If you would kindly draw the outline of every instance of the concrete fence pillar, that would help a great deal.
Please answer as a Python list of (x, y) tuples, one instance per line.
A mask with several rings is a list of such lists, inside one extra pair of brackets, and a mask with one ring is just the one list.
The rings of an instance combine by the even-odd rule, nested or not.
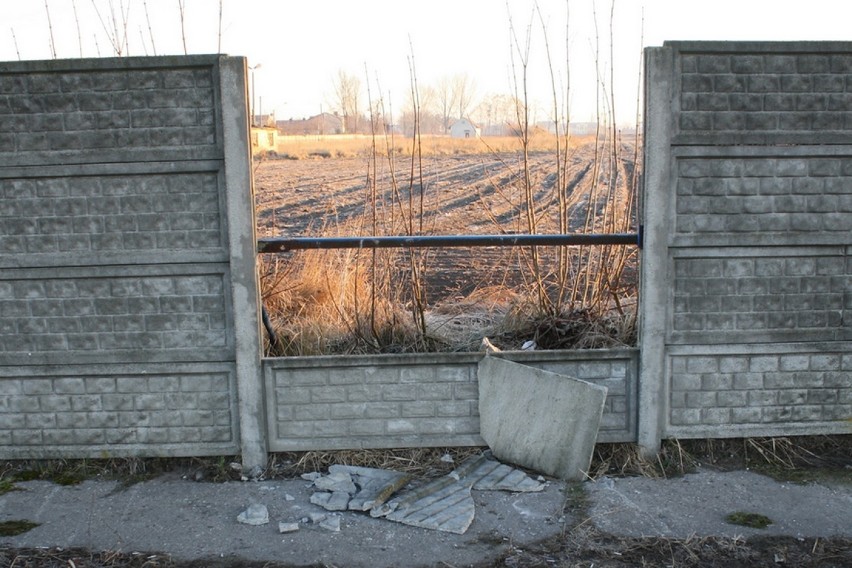
[(640, 362), (639, 383), (638, 442), (646, 455), (654, 455), (659, 451), (665, 402), (665, 341), (669, 287), (667, 246), (672, 204), (670, 147), (672, 136), (674, 57), (672, 48), (653, 47), (645, 49), (645, 98), (643, 187), (640, 204), (640, 217), (643, 228), (643, 245), (641, 256), (639, 326)]
[(256, 258), (256, 238), (254, 218), (254, 191), (252, 179), (247, 106), (246, 63), (244, 58), (222, 57), (220, 61), (220, 82), (222, 102), (224, 173), (227, 190), (228, 232), (230, 247), (231, 279), (235, 334), (237, 386), (241, 452), (244, 470), (249, 471), (265, 467), (267, 458), (260, 339), (261, 335), (259, 297)]

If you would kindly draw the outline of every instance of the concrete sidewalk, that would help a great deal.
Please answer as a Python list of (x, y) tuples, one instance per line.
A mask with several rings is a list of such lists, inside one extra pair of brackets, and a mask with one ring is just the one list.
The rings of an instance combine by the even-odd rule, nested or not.
[[(304, 520), (324, 510), (310, 503), (311, 483), (301, 479), (252, 482), (198, 483), (170, 475), (124, 488), (116, 482), (87, 481), (78, 486), (64, 487), (40, 480), (15, 484), (22, 490), (0, 495), (0, 521), (29, 520), (41, 525), (17, 537), (0, 537), (0, 547), (83, 547), (95, 550), (163, 552), (177, 560), (235, 558), (299, 565), (322, 564), (346, 567), (436, 566), (444, 563), (456, 566), (487, 562), (512, 547), (524, 547), (541, 540), (555, 538), (587, 516), (599, 530), (617, 536), (735, 536), (768, 535), (852, 537), (852, 485), (848, 482), (797, 485), (781, 483), (747, 471), (720, 472), (705, 471), (667, 480), (609, 478), (583, 484), (588, 503), (580, 519), (564, 515), (568, 484), (551, 479), (542, 492), (517, 494), (498, 491), (473, 491), (477, 517), (463, 536), (408, 526), (350, 511), (340, 513), (340, 531), (336, 533)], [(738, 511), (764, 514), (773, 522), (767, 529), (751, 529), (726, 523), (725, 516)], [(237, 516), (254, 502), (266, 505), (271, 522), (256, 527), (238, 523)], [(300, 523), (298, 532), (279, 534), (278, 523)]]

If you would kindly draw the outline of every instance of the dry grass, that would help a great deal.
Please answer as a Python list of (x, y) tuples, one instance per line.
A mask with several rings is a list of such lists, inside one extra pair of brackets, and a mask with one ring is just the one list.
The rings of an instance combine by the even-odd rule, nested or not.
[(810, 473), (830, 471), (847, 472), (852, 465), (852, 435), (683, 440), (672, 439), (664, 441), (660, 453), (652, 460), (645, 459), (635, 444), (597, 444), (588, 476), (595, 478), (605, 475), (636, 476), (660, 478), (684, 475), (702, 466), (725, 470), (750, 469), (785, 480), (807, 480)]
[[(390, 470), (406, 473), (425, 479), (446, 475), (470, 456), (480, 454), (484, 448), (478, 447), (425, 448), (358, 450), (291, 452), (273, 454), (270, 458), (265, 476), (272, 478), (289, 478), (312, 472), (326, 472), (329, 466), (337, 464)], [(450, 456), (452, 461), (447, 460), (446, 456)]]
[(387, 251), (377, 252), (375, 257), (369, 252), (346, 250), (310, 250), (301, 252), (287, 262), (273, 255), (265, 255), (262, 262), (261, 295), (276, 333), (277, 345), (272, 346), (267, 338), (266, 354), (276, 356), (298, 356), (341, 353), (401, 352), (424, 349), (424, 339), (418, 334), (411, 317), (404, 309), (399, 288), (392, 287), (391, 273), (380, 271), (395, 266)]
[[(541, 349), (581, 349), (634, 345), (636, 340), (636, 309), (635, 254), (624, 251), (629, 247), (585, 247), (560, 250), (538, 247), (533, 259), (527, 249), (512, 250), (497, 268), (484, 259), (471, 272), (482, 270), (490, 274), (480, 287), (466, 295), (451, 293), (453, 303), (429, 304), (422, 292), (436, 281), (431, 263), (441, 251), (366, 250), (308, 251), (262, 256), (262, 297), (279, 342), (266, 347), (268, 356), (439, 351), (477, 351), (484, 336), (502, 349), (518, 349), (530, 339)], [(417, 174), (405, 170), (390, 189), (375, 188), (376, 176), (368, 176), (361, 216), (328, 223), (312, 234), (324, 236), (427, 234), (441, 231), (434, 224), (449, 212), (428, 200), (426, 210), (404, 192), (421, 183), (402, 178)], [(579, 229), (586, 232), (627, 232), (631, 222), (629, 190), (615, 188), (611, 179), (606, 193), (592, 189), (601, 180), (586, 175), (590, 168), (580, 169), (575, 183), (560, 187), (547, 175), (535, 183), (539, 186), (535, 216), (543, 218), (554, 214), (554, 193), (570, 192), (576, 217), (583, 217)], [(505, 163), (506, 175), (490, 182), (500, 187), (494, 192), (516, 209), (520, 190), (516, 185), (521, 176)], [(512, 229), (495, 221), (494, 233)], [(553, 231), (553, 227), (541, 221), (541, 232)], [(381, 157), (371, 154), (371, 168)]]

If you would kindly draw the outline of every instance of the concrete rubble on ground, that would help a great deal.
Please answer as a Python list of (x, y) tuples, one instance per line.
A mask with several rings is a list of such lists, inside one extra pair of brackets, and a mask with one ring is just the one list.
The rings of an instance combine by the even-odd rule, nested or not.
[(239, 523), (251, 525), (263, 525), (269, 523), (269, 516), (267, 507), (262, 504), (252, 504), (244, 511), (239, 514), (237, 518)]
[[(607, 388), (565, 376), (501, 359), (493, 354), (500, 351), (493, 347), (478, 367), (481, 434), (495, 457), (567, 480), (582, 480), (590, 462), (607, 393)], [(408, 474), (388, 470), (344, 465), (331, 465), (326, 475), (316, 472), (301, 475), (314, 489), (309, 502), (333, 514), (312, 514), (301, 519), (302, 524), (312, 524), (333, 532), (340, 531), (341, 513), (346, 511), (369, 512), (370, 516), (413, 526), (463, 535), (474, 521), (475, 507), (471, 490), (497, 490), (511, 492), (540, 492), (546, 487), (543, 478), (533, 479), (523, 472), (480, 454), (468, 459), (446, 476), (421, 484), (413, 483)], [(263, 505), (253, 505), (239, 515), (238, 522), (257, 525), (270, 522), (268, 513)], [(296, 532), (301, 524), (293, 522), (279, 522), (279, 533)], [(441, 458), (442, 463), (453, 463), (452, 456), (446, 455)]]
[(408, 489), (393, 497), (410, 479), (408, 475), (386, 470), (335, 465), (330, 467), (328, 476), (310, 474), (305, 478), (311, 480), (316, 490), (311, 497), (311, 502), (330, 511), (369, 511), (371, 516), (414, 526), (459, 534), (463, 534), (473, 521), (476, 512), (470, 490), (500, 490), (514, 492), (536, 492), (544, 489), (543, 482), (534, 480), (521, 471), (479, 455), (468, 459), (450, 474), (425, 484)]

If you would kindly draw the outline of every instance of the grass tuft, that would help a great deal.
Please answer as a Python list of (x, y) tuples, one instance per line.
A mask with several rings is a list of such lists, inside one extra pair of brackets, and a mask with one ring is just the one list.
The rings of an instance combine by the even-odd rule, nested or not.
[(9, 520), (11, 521), (0, 522), (0, 536), (7, 536), (5, 537), (16, 536), (25, 533), (39, 526), (39, 524), (30, 521), (22, 520)]
[(764, 515), (757, 513), (739, 511), (730, 514), (725, 517), (727, 523), (750, 528), (763, 529), (772, 524), (771, 519)]

